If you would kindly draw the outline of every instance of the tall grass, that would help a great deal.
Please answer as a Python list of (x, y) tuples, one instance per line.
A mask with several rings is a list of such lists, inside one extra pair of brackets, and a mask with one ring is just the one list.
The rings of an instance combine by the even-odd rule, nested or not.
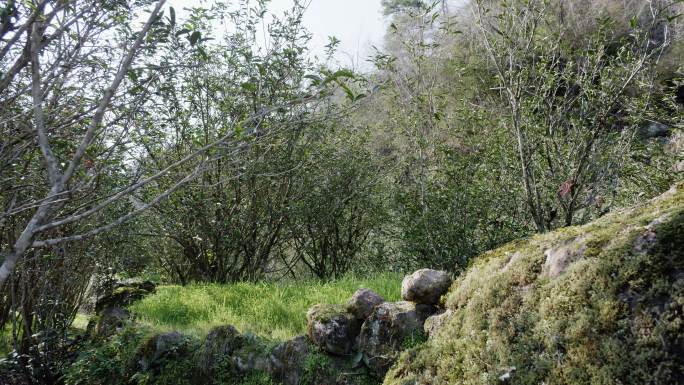
[(349, 277), (330, 282), (306, 281), (279, 283), (240, 283), (227, 285), (209, 284), (197, 284), (184, 287), (178, 286), (167, 286), (159, 287), (156, 294), (148, 297), (134, 304), (131, 309), (136, 316), (138, 322), (145, 324), (158, 331), (177, 331), (198, 336), (206, 334), (208, 330), (217, 325), (231, 324), (243, 332), (250, 332), (263, 337), (278, 340), (285, 340), (304, 333), (306, 328), (305, 313), (313, 305), (319, 303), (345, 303), (358, 288), (366, 287), (374, 290), (389, 301), (397, 301), (400, 297), (401, 275), (386, 273), (367, 279)]
[(0, 327), (0, 359), (4, 358), (7, 354), (11, 352), (12, 348), (12, 328), (9, 324), (4, 327)]

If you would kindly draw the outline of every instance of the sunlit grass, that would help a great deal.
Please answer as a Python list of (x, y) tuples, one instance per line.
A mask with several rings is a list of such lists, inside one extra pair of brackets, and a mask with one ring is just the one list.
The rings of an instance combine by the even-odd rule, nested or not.
[(307, 281), (280, 283), (240, 283), (227, 285), (209, 284), (197, 284), (184, 287), (178, 286), (160, 286), (155, 294), (140, 301), (130, 307), (139, 322), (147, 325), (158, 331), (176, 331), (199, 336), (206, 334), (213, 326), (230, 324), (243, 332), (250, 332), (263, 337), (279, 340), (287, 339), (304, 333), (306, 328), (305, 313), (313, 305), (319, 303), (345, 303), (358, 288), (366, 287), (375, 290), (387, 300), (394, 301), (399, 299), (401, 277), (395, 274), (379, 274), (373, 278), (365, 279), (350, 277), (327, 283)]
[(3, 328), (0, 328), (0, 359), (6, 356), (12, 349), (12, 329), (11, 325), (7, 325)]

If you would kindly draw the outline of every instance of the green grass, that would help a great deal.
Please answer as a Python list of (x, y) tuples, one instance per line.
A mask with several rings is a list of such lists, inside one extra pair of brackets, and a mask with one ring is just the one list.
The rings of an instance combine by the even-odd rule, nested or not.
[(159, 287), (156, 294), (148, 297), (132, 305), (131, 309), (137, 317), (137, 321), (159, 331), (176, 331), (197, 336), (205, 335), (213, 326), (231, 324), (242, 332), (250, 332), (265, 338), (277, 340), (285, 340), (304, 333), (306, 328), (305, 314), (312, 305), (320, 303), (345, 303), (357, 289), (363, 287), (373, 289), (389, 301), (400, 300), (401, 275), (387, 273), (367, 279), (349, 277), (331, 282), (305, 281), (281, 283), (240, 283), (227, 285), (211, 284), (197, 284), (183, 287), (179, 286), (165, 286)]
[(12, 348), (12, 327), (8, 323), (4, 328), (0, 328), (0, 359), (4, 358), (7, 354), (11, 352)]
[[(5, 357), (13, 350), (12, 339), (12, 325), (8, 323), (4, 328), (0, 328), (0, 359)], [(75, 318), (71, 326), (71, 331), (76, 334), (80, 333), (86, 330), (90, 318), (91, 317), (85, 314), (78, 313)]]

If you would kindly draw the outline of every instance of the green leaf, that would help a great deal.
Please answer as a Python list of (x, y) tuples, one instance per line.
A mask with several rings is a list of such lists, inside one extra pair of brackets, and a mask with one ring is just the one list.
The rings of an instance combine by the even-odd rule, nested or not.
[(171, 6), (169, 10), (170, 12), (170, 23), (172, 27), (175, 26), (176, 22), (176, 18), (175, 9), (172, 7)]
[(638, 21), (636, 16), (635, 16), (630, 19), (630, 24), (631, 28), (636, 28), (638, 25)]
[(666, 18), (668, 22), (671, 22), (678, 18), (682, 16), (682, 14), (675, 14), (677, 15), (669, 16)]
[(304, 78), (309, 79), (311, 80), (313, 85), (316, 86), (320, 84), (321, 84), (322, 80), (319, 76), (311, 74), (307, 74), (309, 75), (305, 75)]
[(188, 39), (191, 45), (195, 45), (201, 37), (201, 33), (198, 31), (194, 31), (189, 37)]
[(355, 96), (353, 92), (346, 84), (342, 82), (337, 82), (344, 91), (350, 101), (355, 101)]
[(335, 81), (341, 78), (354, 78), (355, 76), (353, 72), (353, 71), (346, 69), (341, 69), (328, 76), (323, 83), (323, 85), (327, 84), (333, 81)]
[(190, 32), (192, 31), (188, 30), (190, 29), (184, 28), (180, 30), (174, 35), (178, 36), (189, 33)]
[(256, 92), (258, 88), (256, 84), (249, 82), (244, 82), (246, 83), (242, 83), (241, 86), (244, 90), (252, 92)]

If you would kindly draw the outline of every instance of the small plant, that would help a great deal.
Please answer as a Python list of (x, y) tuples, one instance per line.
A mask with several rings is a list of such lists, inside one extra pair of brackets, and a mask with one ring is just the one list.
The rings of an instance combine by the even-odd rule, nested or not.
[(418, 332), (413, 332), (403, 340), (401, 346), (402, 350), (406, 350), (414, 348), (426, 342), (427, 341), (427, 337), (424, 332), (420, 331), (416, 331)]
[(245, 376), (240, 385), (276, 385), (271, 378), (267, 373), (260, 371), (255, 371)]
[(330, 358), (320, 351), (314, 351), (308, 355), (304, 363), (304, 373), (300, 382), (304, 385), (314, 385), (316, 377), (317, 378), (328, 376), (332, 374), (332, 370)]
[(135, 353), (140, 343), (144, 340), (147, 333), (141, 329), (128, 328), (101, 344), (85, 346), (74, 363), (66, 369), (63, 378), (65, 385), (112, 385), (120, 383), (120, 379), (126, 377), (126, 371), (129, 360)]

